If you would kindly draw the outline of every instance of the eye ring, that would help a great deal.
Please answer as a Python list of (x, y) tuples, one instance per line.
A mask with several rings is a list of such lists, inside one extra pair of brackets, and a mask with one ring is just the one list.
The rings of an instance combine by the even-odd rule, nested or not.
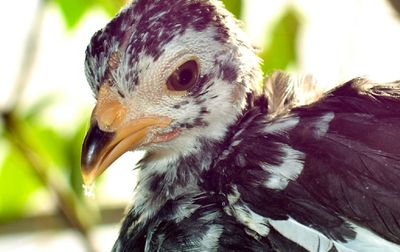
[(193, 87), (194, 85), (197, 81), (199, 77), (199, 70), (198, 63), (194, 60), (189, 60), (184, 63), (175, 70), (169, 77), (166, 84), (169, 91), (186, 91)]

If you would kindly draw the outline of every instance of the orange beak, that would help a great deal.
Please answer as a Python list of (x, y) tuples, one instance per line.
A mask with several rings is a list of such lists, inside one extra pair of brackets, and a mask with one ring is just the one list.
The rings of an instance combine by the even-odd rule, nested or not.
[(128, 151), (139, 147), (147, 143), (154, 142), (149, 135), (152, 130), (165, 128), (170, 125), (171, 119), (164, 117), (144, 117), (126, 121), (126, 117), (129, 109), (121, 103), (120, 99), (111, 89), (110, 85), (102, 85), (99, 92), (96, 106), (93, 111), (92, 116), (92, 121), (91, 126), (86, 136), (83, 144), (81, 162), (81, 168), (84, 184), (89, 185), (93, 184), (98, 176), (99, 176), (117, 159), (123, 154)]

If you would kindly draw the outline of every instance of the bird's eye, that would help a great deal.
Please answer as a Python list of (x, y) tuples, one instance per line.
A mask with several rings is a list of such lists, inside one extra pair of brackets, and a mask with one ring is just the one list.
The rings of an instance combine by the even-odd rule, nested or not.
[(187, 90), (193, 86), (196, 82), (198, 78), (199, 72), (198, 65), (196, 61), (194, 60), (189, 60), (176, 69), (174, 73), (172, 73), (168, 79), (167, 84), (168, 89), (172, 91), (183, 91)]

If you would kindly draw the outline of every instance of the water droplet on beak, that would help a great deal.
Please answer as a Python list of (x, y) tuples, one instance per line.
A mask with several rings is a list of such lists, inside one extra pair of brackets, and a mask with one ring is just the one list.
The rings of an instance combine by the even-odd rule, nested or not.
[(84, 194), (87, 197), (94, 197), (95, 193), (94, 194), (95, 187), (95, 183), (93, 183), (89, 185), (83, 184)]

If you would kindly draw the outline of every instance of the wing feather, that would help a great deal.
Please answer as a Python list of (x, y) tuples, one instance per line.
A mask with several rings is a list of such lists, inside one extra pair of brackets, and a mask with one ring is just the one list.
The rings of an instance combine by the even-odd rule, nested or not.
[[(313, 195), (316, 200), (325, 206), (336, 211), (339, 215), (360, 225), (368, 228), (392, 242), (400, 243), (400, 229), (398, 224), (400, 219), (400, 88), (400, 82), (381, 84), (375, 84), (362, 79), (355, 79), (327, 93), (323, 99), (303, 107), (294, 108), (291, 113), (300, 118), (299, 125), (290, 132), (290, 142), (293, 147), (305, 153), (306, 157), (303, 173), (296, 182), (300, 184)], [(317, 133), (321, 115), (331, 113), (335, 114), (323, 135)]]
[[(377, 247), (382, 246), (392, 251), (400, 251), (400, 231), (400, 86), (400, 82), (376, 84), (363, 79), (354, 79), (326, 93), (322, 97), (318, 91), (311, 91), (313, 99), (300, 101), (300, 96), (287, 76), (280, 74), (272, 76), (266, 86), (268, 101), (268, 116), (259, 116), (254, 110), (248, 112), (255, 114), (251, 120), (236, 126), (239, 128), (245, 125), (246, 129), (235, 135), (235, 139), (242, 139), (239, 145), (234, 147), (231, 152), (232, 157), (237, 161), (235, 166), (229, 168), (227, 176), (236, 184), (241, 199), (252, 212), (271, 220), (287, 221), (291, 218), (306, 227), (310, 227), (334, 242), (338, 251), (350, 251), (354, 248), (373, 248), (365, 251), (376, 251)], [(271, 187), (271, 183), (266, 183), (273, 177), (276, 186)], [(317, 238), (311, 246), (319, 247)], [(280, 233), (288, 239), (294, 239)], [(277, 88), (273, 85), (284, 85)]]

